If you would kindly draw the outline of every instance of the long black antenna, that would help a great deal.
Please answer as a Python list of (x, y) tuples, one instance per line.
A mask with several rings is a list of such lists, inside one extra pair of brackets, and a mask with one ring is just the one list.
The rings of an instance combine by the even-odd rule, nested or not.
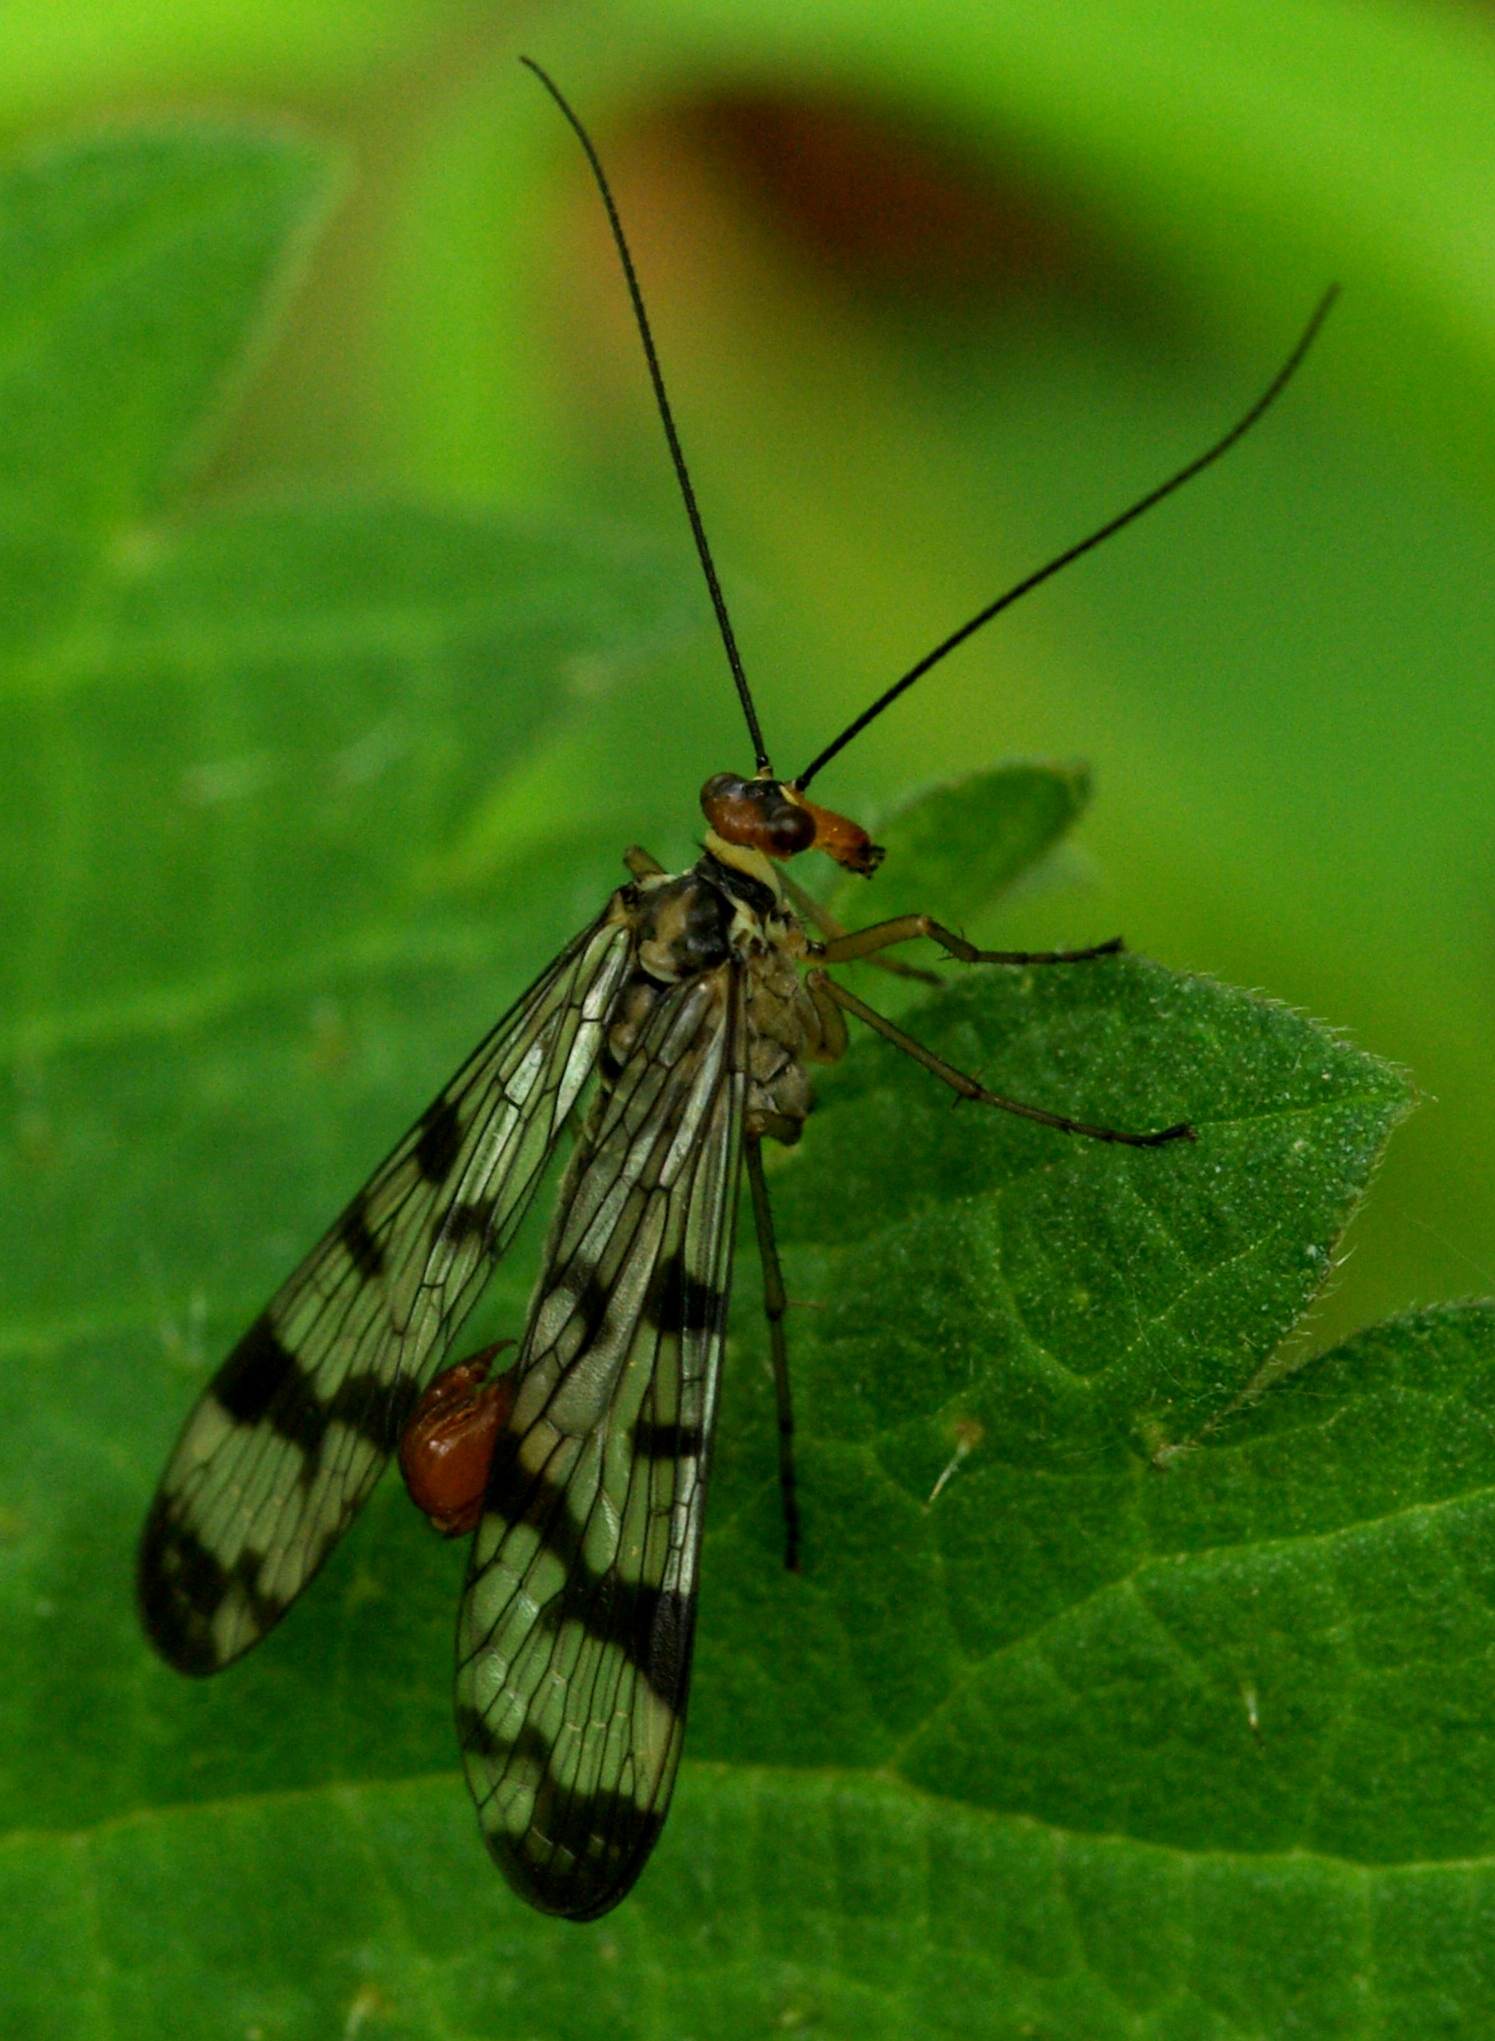
[(1318, 303), (1295, 346), (1264, 392), (1225, 434), (1209, 448), (1113, 518), (1002, 594), (924, 656), (848, 725), (791, 784), (803, 789), (843, 748), (929, 670), (983, 626), (1055, 574), (1120, 531), (1215, 462), (1258, 421), (1287, 386), (1312, 345), (1340, 290), (1336, 284), (1328, 289)]
[(523, 55), (520, 60), (540, 81), (561, 110), (582, 145), (602, 199), (627, 284), (661, 420), (731, 671), (755, 753), (756, 767), (760, 773), (770, 769), (761, 729), (698, 508), (666, 390), (643, 297), (617, 208), (595, 147), (582, 123), (550, 75), (533, 59)]

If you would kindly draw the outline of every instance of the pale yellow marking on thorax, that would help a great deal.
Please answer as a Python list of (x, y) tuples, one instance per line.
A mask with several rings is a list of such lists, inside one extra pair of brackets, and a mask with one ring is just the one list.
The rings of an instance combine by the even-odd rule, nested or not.
[(728, 843), (713, 830), (708, 829), (704, 840), (705, 848), (721, 862), (743, 873), (770, 889), (777, 900), (783, 897), (778, 873), (772, 861), (763, 852), (744, 846)]

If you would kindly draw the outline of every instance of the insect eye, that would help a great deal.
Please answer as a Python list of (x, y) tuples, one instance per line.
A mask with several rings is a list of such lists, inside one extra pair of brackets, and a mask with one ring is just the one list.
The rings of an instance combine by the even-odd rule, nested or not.
[(815, 840), (816, 826), (813, 818), (805, 809), (787, 800), (781, 800), (764, 814), (764, 823), (768, 841), (766, 846), (772, 855), (785, 858), (809, 849)]

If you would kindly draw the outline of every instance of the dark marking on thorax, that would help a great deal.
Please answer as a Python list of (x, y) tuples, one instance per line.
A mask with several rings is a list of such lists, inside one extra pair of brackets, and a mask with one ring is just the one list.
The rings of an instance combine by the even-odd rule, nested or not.
[(731, 935), (736, 908), (729, 894), (698, 866), (689, 872), (638, 886), (621, 897), (628, 902), (634, 930), (634, 961), (613, 1005), (599, 1067), (605, 1085), (614, 1082), (661, 999), (674, 987), (720, 968), (734, 956)]
[(725, 863), (707, 850), (695, 868), (695, 874), (726, 895), (729, 900), (743, 904), (765, 925), (773, 918), (782, 914), (782, 905), (770, 888), (747, 873)]
[(698, 868), (643, 891), (637, 942), (638, 963), (643, 972), (661, 984), (674, 984), (716, 968), (731, 955), (730, 932), (734, 909), (731, 899)]

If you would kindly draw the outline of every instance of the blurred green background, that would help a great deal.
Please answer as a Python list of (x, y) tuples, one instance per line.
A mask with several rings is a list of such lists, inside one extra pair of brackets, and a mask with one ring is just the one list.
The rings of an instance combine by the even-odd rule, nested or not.
[[(777, 762), (786, 771), (963, 616), (1200, 448), (1265, 381), (1328, 280), (1346, 292), (1314, 358), (1281, 409), (1219, 470), (960, 652), (825, 776), (821, 798), (855, 812), (944, 773), (1018, 754), (1090, 760), (1098, 788), (1075, 893), (1034, 891), (1005, 922), (1013, 941), (1126, 935), (1168, 964), (1267, 989), (1409, 1067), (1428, 1102), (1397, 1140), (1315, 1338), (1422, 1299), (1495, 1290), (1495, 1110), (1487, 1065), (1495, 1006), (1489, 576), (1495, 433), (1495, 276), (1489, 234), (1495, 70), (1485, 14), (1463, 6), (1183, 0), (943, 1), (636, 0), (638, 4), (496, 7), (460, 0), (165, 0), (126, 12), (98, 0), (12, 0), (0, 16), (0, 119), (11, 142), (99, 120), (185, 110), (265, 116), (343, 143), (352, 175), (197, 500), (314, 485), (493, 503), (659, 535), (692, 602), (696, 573), (603, 224), (572, 138), (514, 56), (524, 48), (553, 69), (597, 134), (635, 243), (689, 455)], [(453, 865), (491, 880), (496, 914), (512, 859), (586, 835), (611, 850), (647, 828), (660, 855), (684, 854), (701, 776), (747, 759), (703, 593), (699, 632), (636, 688), (580, 705), (553, 749), (448, 825)]]

